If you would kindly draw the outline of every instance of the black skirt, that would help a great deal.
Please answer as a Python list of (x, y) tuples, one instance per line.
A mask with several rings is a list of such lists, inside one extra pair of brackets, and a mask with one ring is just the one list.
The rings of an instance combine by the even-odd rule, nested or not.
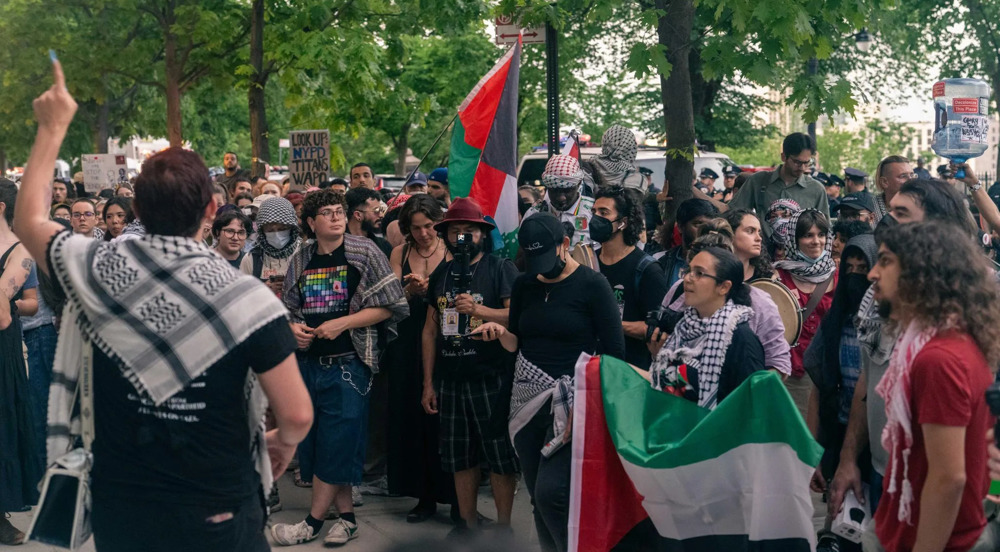
[(44, 458), (40, 457), (40, 450), (33, 426), (33, 413), (23, 353), (20, 321), (13, 302), (11, 302), (12, 322), (9, 327), (0, 332), (0, 513), (22, 510), (37, 503), (39, 495), (38, 484), (44, 472)]

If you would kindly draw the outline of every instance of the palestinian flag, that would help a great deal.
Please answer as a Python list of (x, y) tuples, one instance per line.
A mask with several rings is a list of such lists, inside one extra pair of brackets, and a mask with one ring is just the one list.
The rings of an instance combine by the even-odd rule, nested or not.
[(517, 231), (519, 223), (517, 205), (517, 114), (521, 44), (520, 39), (478, 83), (462, 103), (452, 134), (449, 164), (449, 185), (452, 197), (471, 197), (482, 207), (484, 215), (492, 218), (502, 236), (507, 256), (513, 259), (517, 246)]
[(754, 374), (710, 412), (688, 400), (656, 390), (626, 363), (610, 357), (581, 357), (576, 369), (573, 423), (573, 471), (571, 481), (569, 533), (569, 552), (605, 552), (615, 547), (632, 550), (655, 548), (648, 535), (642, 535), (643, 521), (647, 516), (656, 528), (659, 550), (691, 552), (743, 551), (810, 552), (815, 544), (809, 481), (823, 449), (814, 441), (778, 376), (770, 371)]
[(565, 141), (560, 153), (563, 155), (567, 155), (575, 158), (580, 162), (580, 148), (578, 140), (578, 134), (576, 131), (572, 131)]

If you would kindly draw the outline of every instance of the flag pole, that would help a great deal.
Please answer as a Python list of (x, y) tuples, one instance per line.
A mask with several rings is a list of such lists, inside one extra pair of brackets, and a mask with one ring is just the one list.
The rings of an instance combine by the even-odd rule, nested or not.
[(428, 150), (420, 159), (417, 164), (409, 174), (404, 184), (410, 180), (423, 162), (432, 152), (443, 136), (452, 125), (459, 114), (457, 110), (455, 115), (439, 134)]

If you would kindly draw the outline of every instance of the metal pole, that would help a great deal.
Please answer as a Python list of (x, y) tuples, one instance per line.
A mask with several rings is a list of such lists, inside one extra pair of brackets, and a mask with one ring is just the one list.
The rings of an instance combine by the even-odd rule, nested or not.
[(546, 72), (547, 86), (548, 144), (548, 156), (550, 157), (559, 153), (559, 97), (558, 74), (558, 56), (557, 33), (551, 23), (547, 23), (545, 28), (547, 68)]
[(452, 118), (439, 134), (426, 153), (421, 157), (417, 164), (409, 174), (404, 182), (408, 182), (413, 176), (420, 166), (437, 145), (441, 139), (457, 118), (459, 114), (456, 112), (455, 116)]

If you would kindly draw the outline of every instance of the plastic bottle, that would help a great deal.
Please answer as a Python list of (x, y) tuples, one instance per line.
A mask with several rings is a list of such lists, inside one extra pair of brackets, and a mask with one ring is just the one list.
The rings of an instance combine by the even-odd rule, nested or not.
[[(982, 155), (988, 149), (988, 108), (990, 89), (986, 83), (980, 80), (968, 78), (943, 79), (933, 85), (933, 93), (935, 116), (935, 127), (932, 144), (932, 148), (935, 153), (958, 164)], [(955, 175), (959, 180), (965, 177), (964, 171), (960, 170)]]

